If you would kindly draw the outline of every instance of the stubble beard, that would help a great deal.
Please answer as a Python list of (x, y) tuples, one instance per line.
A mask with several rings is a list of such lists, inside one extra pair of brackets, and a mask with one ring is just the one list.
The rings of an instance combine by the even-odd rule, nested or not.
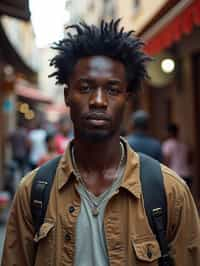
[(110, 131), (105, 130), (97, 131), (91, 131), (86, 129), (82, 129), (79, 134), (79, 137), (83, 140), (84, 140), (88, 142), (97, 143), (109, 140), (110, 139), (115, 135), (115, 131), (114, 130)]

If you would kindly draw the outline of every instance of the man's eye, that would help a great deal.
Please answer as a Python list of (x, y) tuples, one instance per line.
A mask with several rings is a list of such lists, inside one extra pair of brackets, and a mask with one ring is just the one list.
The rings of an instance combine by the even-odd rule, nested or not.
[(112, 86), (108, 88), (108, 93), (111, 95), (118, 95), (120, 92), (121, 91), (120, 88), (116, 87), (112, 87)]
[(89, 92), (90, 90), (90, 86), (86, 85), (82, 85), (81, 87), (80, 85), (80, 92), (85, 93)]

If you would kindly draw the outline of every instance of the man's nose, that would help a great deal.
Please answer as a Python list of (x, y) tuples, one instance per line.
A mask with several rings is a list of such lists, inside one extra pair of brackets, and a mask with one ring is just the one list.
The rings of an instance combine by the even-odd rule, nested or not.
[(90, 107), (101, 108), (106, 108), (108, 103), (107, 95), (105, 91), (102, 87), (98, 87), (97, 89), (93, 91), (91, 95), (89, 105), (90, 103)]

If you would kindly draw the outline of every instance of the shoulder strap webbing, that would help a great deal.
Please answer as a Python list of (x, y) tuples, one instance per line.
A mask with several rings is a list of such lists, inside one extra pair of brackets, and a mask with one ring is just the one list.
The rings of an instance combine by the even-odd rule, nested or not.
[(44, 219), (49, 199), (51, 188), (56, 170), (61, 156), (57, 156), (57, 157), (49, 161), (40, 167), (37, 172), (33, 180), (31, 191), (31, 209), (33, 224), (35, 228), (35, 232), (38, 233), (40, 228), (40, 227), (44, 221)]
[(159, 262), (159, 265), (164, 266), (171, 265), (170, 259), (168, 253), (168, 243), (166, 238), (167, 216), (167, 207), (165, 191), (164, 187), (162, 171), (161, 170), (160, 163), (150, 157), (140, 153), (140, 176), (143, 195), (145, 209), (148, 219), (150, 225), (152, 230), (156, 237), (160, 247), (162, 257)]

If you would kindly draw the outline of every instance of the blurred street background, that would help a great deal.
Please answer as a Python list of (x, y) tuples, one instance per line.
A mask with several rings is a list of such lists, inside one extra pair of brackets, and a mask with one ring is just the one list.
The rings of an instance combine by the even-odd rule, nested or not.
[(135, 30), (135, 34), (141, 38), (145, 44), (144, 49), (153, 59), (148, 68), (150, 78), (144, 82), (143, 88), (129, 103), (124, 118), (122, 133), (125, 137), (132, 133), (132, 113), (139, 109), (146, 111), (150, 117), (150, 134), (162, 144), (168, 136), (167, 125), (174, 122), (178, 127), (181, 141), (186, 144), (191, 155), (190, 160), (191, 190), (199, 209), (200, 206), (200, 100), (200, 0), (95, 0), (61, 0), (57, 1), (37, 0), (0, 0), (0, 7), (0, 256), (2, 248), (7, 214), (19, 181), (28, 171), (50, 159), (58, 153), (62, 153), (69, 140), (73, 137), (73, 130), (69, 116), (69, 111), (65, 106), (63, 98), (63, 87), (56, 85), (54, 78), (47, 78), (53, 71), (49, 66), (49, 60), (55, 55), (55, 51), (49, 48), (52, 44), (65, 36), (65, 26), (84, 20), (88, 23), (98, 24), (102, 18), (108, 20), (122, 18), (121, 24), (128, 30)]

